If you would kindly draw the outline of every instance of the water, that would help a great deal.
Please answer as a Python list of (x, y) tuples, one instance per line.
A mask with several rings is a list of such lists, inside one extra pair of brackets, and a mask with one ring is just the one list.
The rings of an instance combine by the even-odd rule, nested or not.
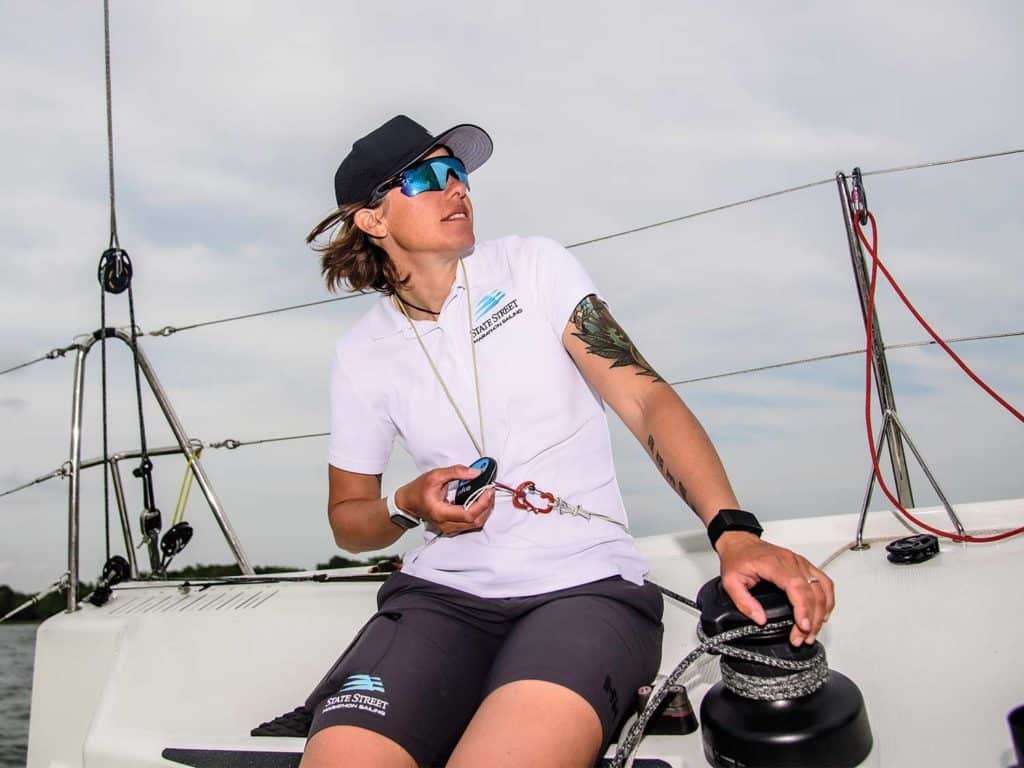
[(36, 624), (0, 624), (0, 768), (24, 768), (27, 756), (27, 743)]

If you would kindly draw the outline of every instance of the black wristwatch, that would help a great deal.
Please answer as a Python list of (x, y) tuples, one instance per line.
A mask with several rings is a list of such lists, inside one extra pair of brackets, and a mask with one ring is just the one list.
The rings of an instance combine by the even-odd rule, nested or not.
[(735, 509), (721, 509), (708, 525), (707, 531), (713, 550), (720, 536), (728, 531), (746, 531), (759, 537), (763, 534), (763, 529), (754, 515), (746, 511)]

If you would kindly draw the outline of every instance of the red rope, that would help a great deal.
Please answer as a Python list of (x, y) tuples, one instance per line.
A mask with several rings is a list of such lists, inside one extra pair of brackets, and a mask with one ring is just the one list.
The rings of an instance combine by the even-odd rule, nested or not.
[(866, 212), (871, 225), (871, 243), (866, 237), (857, 216), (853, 217), (854, 226), (860, 240), (872, 258), (872, 265), (865, 327), (866, 337), (865, 417), (869, 450), (871, 455), (874, 473), (883, 492), (897, 510), (916, 525), (936, 535), (960, 542), (981, 543), (1003, 540), (1024, 532), (1022, 527), (991, 536), (971, 536), (942, 530), (931, 526), (918, 519), (904, 508), (894, 496), (886, 484), (879, 466), (879, 458), (875, 447), (871, 411), (871, 390), (873, 367), (873, 319), (877, 274), (880, 270), (901, 299), (918, 321), (932, 337), (977, 384), (1020, 420), (1024, 422), (1024, 415), (1010, 405), (975, 374), (935, 332), (902, 291), (894, 278), (881, 262), (877, 254), (877, 226), (873, 214)]

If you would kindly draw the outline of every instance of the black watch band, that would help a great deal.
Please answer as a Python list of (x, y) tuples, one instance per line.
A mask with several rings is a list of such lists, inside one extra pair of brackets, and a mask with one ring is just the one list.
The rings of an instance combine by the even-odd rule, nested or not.
[(749, 532), (759, 537), (763, 534), (763, 529), (754, 515), (746, 511), (735, 509), (721, 509), (708, 525), (707, 532), (713, 550), (720, 536), (728, 531), (740, 531)]

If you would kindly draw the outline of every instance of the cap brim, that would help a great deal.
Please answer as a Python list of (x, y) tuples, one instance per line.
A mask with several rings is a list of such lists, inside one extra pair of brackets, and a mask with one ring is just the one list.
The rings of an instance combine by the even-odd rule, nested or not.
[(489, 135), (480, 127), (470, 124), (460, 124), (437, 136), (428, 150), (439, 145), (446, 145), (455, 156), (461, 160), (470, 174), (484, 164), (493, 152), (493, 143)]
[(441, 145), (448, 147), (454, 156), (459, 158), (465, 166), (467, 173), (473, 172), (485, 163), (493, 152), (493, 143), (489, 135), (481, 127), (470, 124), (460, 124), (436, 136), (428, 143), (409, 155), (392, 171), (385, 176), (384, 180), (392, 178), (408, 167), (416, 163), (435, 148)]

